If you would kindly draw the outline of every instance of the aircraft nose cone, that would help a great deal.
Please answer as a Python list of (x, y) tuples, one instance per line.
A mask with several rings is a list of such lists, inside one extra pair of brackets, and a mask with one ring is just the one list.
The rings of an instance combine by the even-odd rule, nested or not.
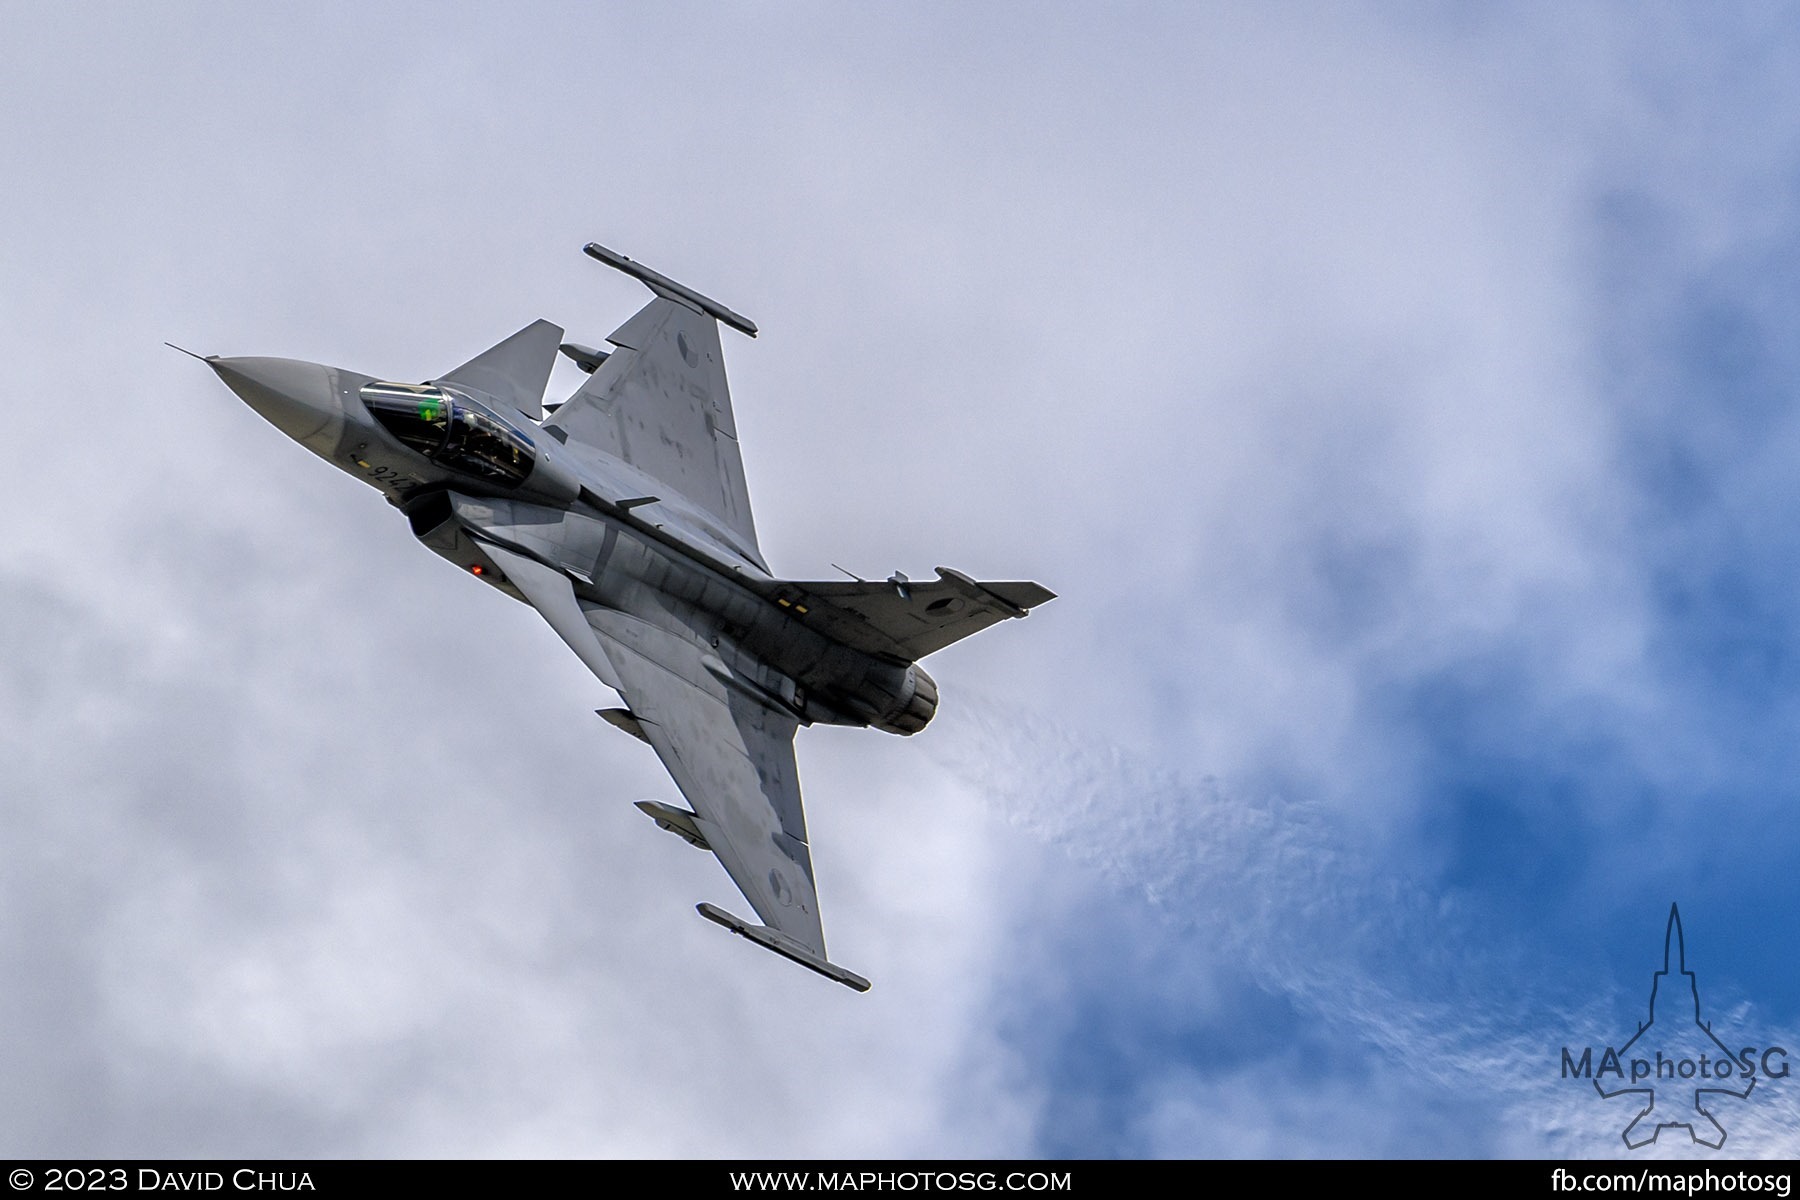
[(331, 446), (314, 444), (328, 441), (335, 443), (336, 431), (341, 430), (344, 415), (330, 369), (320, 364), (287, 359), (250, 357), (214, 358), (206, 360), (226, 385), (262, 417), (295, 440), (329, 454)]

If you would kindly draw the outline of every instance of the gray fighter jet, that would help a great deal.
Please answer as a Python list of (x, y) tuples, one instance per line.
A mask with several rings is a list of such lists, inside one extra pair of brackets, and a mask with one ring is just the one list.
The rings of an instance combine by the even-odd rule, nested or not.
[[(703, 902), (703, 916), (859, 992), (870, 984), (827, 959), (792, 740), (799, 726), (822, 722), (913, 735), (933, 719), (939, 690), (918, 659), (1054, 597), (1036, 582), (984, 582), (942, 567), (933, 580), (795, 582), (773, 577), (758, 548), (723, 363), (718, 322), (755, 337), (755, 324), (713, 300), (595, 243), (585, 253), (646, 283), (656, 297), (608, 337), (609, 351), (562, 342), (563, 330), (541, 319), (440, 378), (413, 385), (289, 359), (209, 356), (202, 359), (255, 411), (309, 450), (382, 492), (425, 546), (486, 584), (534, 607), (590, 670), (625, 702), (598, 715), (653, 748), (692, 809), (646, 800), (638, 805), (658, 826), (715, 855), (765, 924), (754, 924)], [(561, 406), (542, 403), (558, 350), (591, 377)]]

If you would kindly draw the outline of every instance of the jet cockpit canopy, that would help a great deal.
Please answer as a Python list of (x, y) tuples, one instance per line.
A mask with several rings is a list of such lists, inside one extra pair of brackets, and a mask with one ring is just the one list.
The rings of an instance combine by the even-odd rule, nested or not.
[(464, 395), (434, 385), (373, 382), (361, 389), (360, 396), (367, 410), (394, 438), (442, 467), (506, 488), (518, 487), (530, 474), (538, 457), (531, 439), (489, 408)]

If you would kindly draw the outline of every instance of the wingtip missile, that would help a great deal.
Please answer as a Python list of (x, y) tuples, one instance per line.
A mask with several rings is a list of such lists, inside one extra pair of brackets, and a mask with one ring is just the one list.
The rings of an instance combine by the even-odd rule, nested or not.
[(812, 953), (793, 939), (777, 930), (745, 921), (710, 903), (702, 902), (696, 906), (700, 915), (765, 948), (858, 992), (867, 992), (872, 986), (869, 980)]
[(597, 243), (588, 243), (583, 250), (587, 255), (643, 282), (659, 295), (688, 305), (751, 337), (757, 337), (758, 328), (754, 322), (723, 305), (619, 253)]

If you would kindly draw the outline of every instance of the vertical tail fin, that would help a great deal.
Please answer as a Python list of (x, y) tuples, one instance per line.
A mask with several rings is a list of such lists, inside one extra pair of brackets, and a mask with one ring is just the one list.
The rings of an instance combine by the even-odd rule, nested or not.
[(808, 623), (830, 637), (863, 651), (915, 661), (1000, 621), (1025, 617), (1030, 609), (1053, 599), (1056, 595), (1037, 583), (1027, 581), (981, 582), (961, 572), (939, 566), (935, 582), (915, 582), (897, 574), (886, 582), (850, 581), (778, 581), (770, 585), (775, 603), (806, 617)]

